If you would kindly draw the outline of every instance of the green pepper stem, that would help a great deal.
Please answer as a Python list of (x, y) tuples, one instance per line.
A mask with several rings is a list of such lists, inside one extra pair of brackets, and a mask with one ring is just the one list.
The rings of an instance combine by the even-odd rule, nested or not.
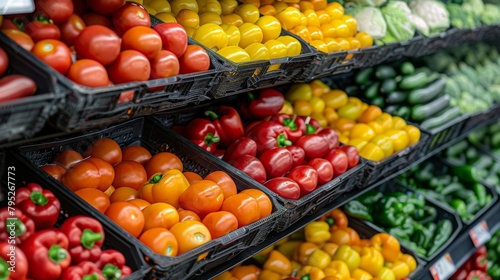
[(98, 274), (96, 273), (94, 273), (90, 275), (86, 275), (82, 277), (82, 280), (98, 280), (99, 278)]
[(311, 280), (311, 278), (310, 274), (306, 274), (304, 275), (299, 279), (302, 280)]
[(306, 123), (306, 130), (305, 134), (307, 135), (311, 134), (315, 134), (317, 130), (314, 126), (308, 123), (307, 125)]
[(291, 146), (293, 144), (290, 140), (286, 139), (285, 133), (284, 135), (283, 133), (279, 135), (278, 136), (276, 139), (277, 147), (284, 147)]
[(96, 233), (89, 229), (85, 229), (82, 233), (81, 238), (81, 243), (84, 248), (89, 249), (93, 248), (95, 246), (95, 242), (100, 241), (104, 238), (103, 237), (101, 233)]
[(151, 179), (149, 182), (151, 184), (156, 184), (162, 179), (163, 175), (164, 174), (155, 174)]
[(247, 95), (249, 100), (255, 100), (256, 98), (255, 94), (251, 92), (248, 92)]
[(205, 111), (205, 116), (209, 117), (212, 121), (215, 120), (219, 119), (219, 115), (212, 111)]
[(48, 253), (50, 261), (51, 260), (55, 263), (57, 264), (64, 260), (68, 257), (68, 253), (66, 249), (62, 248), (58, 245), (54, 245), (50, 247)]
[(215, 135), (211, 133), (209, 133), (205, 136), (204, 141), (207, 146), (209, 146), (213, 144), (217, 143), (221, 140), (220, 139), (219, 137), (215, 137)]
[(48, 203), (48, 199), (42, 192), (38, 191), (34, 191), (30, 193), (30, 199), (33, 203), (37, 205), (44, 206)]
[(0, 258), (0, 280), (6, 280), (10, 279), (10, 275), (9, 266), (5, 260)]
[(121, 270), (116, 266), (112, 264), (106, 264), (102, 269), (101, 271), (104, 277), (108, 280), (120, 279), (122, 275)]
[(35, 17), (35, 20), (46, 24), (53, 24), (53, 23), (52, 19), (50, 19), (44, 15), (40, 14)]
[(297, 124), (295, 123), (297, 115), (293, 115), (293, 118), (291, 119), (287, 118), (283, 120), (283, 125), (290, 128), (293, 131), (297, 130), (298, 128)]
[(6, 228), (6, 232), (11, 232), (11, 227), (13, 221), (15, 236), (17, 237), (21, 236), (25, 233), (27, 229), (25, 224), (20, 220), (17, 218), (11, 218), (13, 219), (8, 219), (8, 222), (5, 227)]
[(327, 217), (325, 220), (325, 221), (331, 228), (334, 224), (335, 226), (335, 219), (332, 217)]

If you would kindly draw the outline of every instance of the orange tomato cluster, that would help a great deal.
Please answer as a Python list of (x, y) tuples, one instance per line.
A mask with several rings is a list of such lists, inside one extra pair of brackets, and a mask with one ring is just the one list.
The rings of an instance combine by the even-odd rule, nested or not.
[(117, 142), (109, 138), (101, 138), (92, 144), (83, 155), (73, 150), (65, 150), (56, 155), (52, 163), (40, 167), (128, 232), (148, 246), (156, 253), (174, 257), (222, 236), (243, 226), (248, 225), (271, 214), (273, 207), (271, 200), (265, 193), (257, 189), (246, 189), (239, 192), (233, 179), (224, 171), (215, 171), (203, 177), (196, 173), (184, 170), (183, 162), (174, 153), (162, 152), (152, 155), (146, 148), (136, 145), (121, 148)]

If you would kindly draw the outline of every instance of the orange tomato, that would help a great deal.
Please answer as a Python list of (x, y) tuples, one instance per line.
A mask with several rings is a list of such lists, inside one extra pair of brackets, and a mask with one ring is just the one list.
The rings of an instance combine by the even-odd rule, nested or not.
[(271, 214), (273, 207), (272, 203), (269, 197), (263, 191), (256, 189), (246, 189), (240, 192), (248, 194), (256, 199), (259, 205), (260, 215), (260, 219), (268, 216)]
[(144, 230), (146, 230), (157, 227), (169, 229), (175, 224), (179, 222), (179, 215), (176, 209), (171, 205), (167, 203), (159, 202), (151, 204), (143, 209), (142, 212), (144, 216), (145, 221)]
[(348, 227), (342, 229), (347, 232), (349, 234), (350, 238), (350, 245), (352, 246), (356, 245), (359, 245), (360, 241), (360, 237), (358, 233), (352, 228)]
[(125, 187), (121, 187), (123, 188), (118, 188), (114, 190), (112, 194), (110, 195), (110, 199), (111, 203), (122, 201), (128, 201), (134, 199), (139, 198), (139, 191), (133, 188)]
[(184, 175), (190, 184), (194, 183), (194, 182), (203, 180), (203, 178), (198, 174), (194, 172), (186, 171), (182, 173), (184, 174)]
[(178, 255), (182, 254), (197, 247), (202, 245), (212, 240), (210, 232), (206, 226), (202, 223), (197, 221), (191, 220), (176, 223), (170, 230), (176, 238), (178, 242)]
[(349, 245), (351, 242), (351, 237), (349, 232), (342, 228), (338, 228), (331, 231), (330, 243), (331, 242), (332, 242), (338, 245)]
[(155, 253), (171, 257), (177, 256), (178, 250), (178, 244), (177, 240), (173, 234), (167, 229), (163, 228), (153, 228), (148, 230), (147, 230), (142, 233), (139, 239), (142, 242), (151, 249)]
[(235, 183), (233, 179), (226, 173), (222, 171), (214, 171), (206, 176), (204, 179), (209, 180), (214, 182), (221, 187), (222, 190), (224, 195), (224, 199), (231, 196), (236, 194), (237, 192), (237, 188)]
[(77, 163), (70, 168), (63, 176), (61, 182), (68, 188), (73, 191), (84, 188), (98, 188), (100, 183), (100, 177), (99, 170), (96, 165), (89, 161), (85, 160)]
[(217, 211), (208, 214), (202, 221), (202, 222), (209, 230), (211, 234), (212, 239), (215, 239), (219, 237), (223, 236), (232, 231), (236, 230), (238, 227), (238, 221), (236, 217), (232, 213), (225, 211)]
[(137, 206), (141, 211), (146, 207), (152, 204), (149, 203), (149, 202), (143, 199), (137, 198), (136, 198), (126, 201), (129, 202)]
[(131, 203), (122, 201), (111, 203), (107, 210), (106, 209), (105, 215), (120, 226), (134, 237), (138, 237), (141, 233), (143, 229), (145, 223), (144, 216), (142, 212), (138, 207)]
[(105, 213), (110, 204), (110, 200), (108, 196), (102, 191), (97, 189), (91, 188), (84, 188), (76, 191), (75, 192), (76, 196), (77, 195), (95, 208), (102, 213)]
[(107, 162), (112, 165), (116, 164), (122, 160), (122, 153), (121, 149), (119, 145), (115, 140), (108, 138), (101, 138), (93, 143), (85, 153), (85, 156), (90, 156), (98, 158), (103, 160)]
[(368, 123), (373, 121), (383, 113), (380, 107), (379, 107), (375, 105), (369, 105), (368, 107), (361, 115), (358, 119), (359, 122), (364, 123)]
[(75, 164), (80, 161), (84, 159), (83, 158), (81, 154), (73, 150), (64, 150), (57, 154), (53, 160), (53, 163), (59, 165), (65, 169), (67, 170), (68, 169)]
[(114, 179), (112, 184), (115, 188), (128, 187), (138, 189), (148, 180), (147, 175), (145, 170), (143, 166), (138, 162), (129, 160), (124, 160), (126, 161), (122, 161), (114, 166), (114, 170), (115, 174)]
[(160, 153), (153, 155), (148, 162), (144, 165), (148, 178), (157, 173), (162, 173), (169, 169), (177, 169), (183, 172), (183, 164), (181, 160), (174, 154), (167, 152), (160, 152)]
[(135, 161), (141, 164), (145, 164), (151, 157), (151, 153), (145, 148), (141, 146), (135, 145), (131, 145), (133, 146), (129, 146), (122, 149), (122, 161), (131, 160), (131, 161)]
[(194, 212), (202, 218), (204, 218), (208, 213), (212, 212), (219, 211), (221, 207), (224, 200), (223, 190), (220, 186), (216, 184), (212, 181), (206, 180), (203, 180), (192, 183), (179, 197), (179, 202), (180, 206), (184, 209), (190, 210)]
[(246, 193), (239, 193), (225, 199), (222, 205), (221, 210), (231, 212), (237, 217), (238, 221), (238, 228), (252, 223), (260, 219), (260, 213), (259, 204), (255, 198), (250, 195)]
[(97, 187), (99, 189), (103, 191), (104, 191), (109, 188), (110, 185), (112, 185), (115, 176), (115, 172), (114, 171), (113, 166), (104, 160), (94, 157), (90, 157), (84, 160), (85, 161), (90, 162), (94, 164), (97, 168), (99, 173), (99, 183)]
[(51, 176), (58, 181), (61, 181), (63, 174), (67, 171), (62, 166), (54, 164), (47, 164), (39, 167)]
[(201, 222), (201, 220), (199, 216), (195, 213), (192, 211), (180, 208), (178, 209), (179, 219), (180, 222), (188, 220), (193, 220)]
[(254, 265), (239, 265), (230, 270), (231, 274), (237, 279), (253, 280), (257, 280), (261, 270), (258, 266)]

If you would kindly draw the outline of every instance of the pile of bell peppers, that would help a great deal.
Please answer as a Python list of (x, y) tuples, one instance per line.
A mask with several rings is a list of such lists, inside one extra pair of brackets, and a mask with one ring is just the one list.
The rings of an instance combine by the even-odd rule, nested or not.
[(65, 280), (74, 279), (95, 279), (104, 280), (119, 279), (131, 274), (132, 270), (127, 266), (124, 255), (116, 250), (102, 248), (105, 236), (105, 232), (100, 222), (94, 218), (82, 215), (72, 216), (61, 223), (59, 228), (55, 227), (59, 217), (61, 208), (59, 201), (52, 192), (35, 183), (30, 183), (16, 190), (16, 207), (5, 207), (0, 209), (0, 227), (7, 230), (0, 233), (0, 279), (61, 279)]
[(500, 229), (493, 234), (491, 239), (490, 240), (486, 245), (487, 249), (487, 256), (488, 264), (487, 271), (490, 277), (494, 280), (500, 280)]
[(276, 280), (280, 279), (295, 280), (323, 280), (346, 279), (369, 279), (376, 278), (384, 280), (406, 279), (417, 267), (417, 260), (410, 255), (402, 253), (400, 244), (396, 238), (386, 233), (379, 233), (367, 238), (361, 238), (353, 228), (349, 227), (348, 220), (344, 212), (339, 209), (334, 209), (318, 220), (310, 223), (303, 229), (267, 248), (253, 257), (251, 261), (238, 266), (218, 276), (213, 280), (240, 279)]
[(487, 252), (490, 250), (485, 246), (481, 246), (473, 254), (452, 276), (449, 280), (486, 280), (499, 279), (500, 275), (497, 274), (496, 277), (490, 276), (488, 268), (489, 264), (487, 257)]
[(284, 97), (282, 93), (274, 89), (264, 89), (250, 95), (239, 106), (240, 115), (233, 107), (221, 106), (216, 110), (204, 112), (207, 118), (196, 118), (189, 122), (186, 128), (177, 127), (173, 130), (181, 133), (190, 140), (207, 151), (217, 155), (255, 180), (284, 198), (296, 200), (312, 192), (318, 187), (341, 175), (358, 164), (360, 159), (357, 149), (349, 145), (340, 146), (337, 132), (330, 128), (324, 128), (313, 118), (279, 113), (284, 103)]
[(422, 194), (413, 192), (405, 192), (397, 191), (384, 193), (376, 190), (372, 190), (349, 202), (343, 208), (349, 216), (358, 218), (372, 222), (383, 229), (390, 234), (398, 238), (402, 243), (421, 257), (432, 256), (446, 243), (453, 232), (453, 226), (450, 220), (446, 219), (437, 220), (437, 210), (433, 207), (426, 204), (426, 201)]

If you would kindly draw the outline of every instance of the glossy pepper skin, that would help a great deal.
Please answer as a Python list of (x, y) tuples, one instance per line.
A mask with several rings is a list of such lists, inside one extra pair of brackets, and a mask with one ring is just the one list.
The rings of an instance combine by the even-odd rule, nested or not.
[(244, 136), (244, 130), (242, 122), (239, 113), (233, 107), (227, 106), (220, 106), (214, 111), (206, 111), (205, 114), (207, 116), (211, 119), (215, 127), (220, 138), (219, 147), (225, 148), (235, 141), (240, 138)]
[(325, 140), (328, 145), (329, 150), (340, 147), (339, 146), (339, 142), (338, 135), (336, 131), (330, 128), (324, 128), (317, 132), (317, 134), (323, 136)]
[(285, 99), (282, 93), (272, 88), (264, 89), (257, 92), (257, 94), (249, 93), (248, 97), (248, 101), (242, 103), (240, 107), (240, 111), (243, 117), (247, 119), (263, 119), (278, 113), (283, 106)]
[(257, 153), (257, 145), (255, 141), (247, 137), (242, 137), (238, 139), (235, 142), (231, 143), (224, 153), (223, 157), (222, 158), (224, 161), (229, 162), (243, 155), (250, 155), (255, 157)]
[(183, 192), (189, 187), (189, 182), (181, 171), (177, 169), (171, 169), (161, 173), (154, 174), (141, 188), (140, 191), (141, 198), (151, 203), (162, 202), (168, 203), (177, 208), (179, 207), (178, 199)]
[(25, 254), (28, 260), (28, 264), (31, 268), (35, 267), (38, 269), (30, 269), (27, 275), (31, 278), (38, 279), (58, 279), (66, 268), (70, 266), (71, 261), (71, 257), (67, 250), (69, 242), (65, 234), (56, 229), (46, 229), (37, 232), (21, 244), (21, 248)]
[(284, 198), (289, 199), (295, 200), (300, 198), (301, 191), (299, 185), (293, 180), (289, 178), (285, 177), (277, 177), (273, 178), (263, 184), (267, 187), (267, 188)]
[(104, 276), (107, 280), (117, 280), (122, 278), (132, 273), (132, 269), (126, 265), (126, 261), (124, 255), (120, 252), (116, 250), (112, 249), (106, 249), (108, 250), (103, 250), (96, 264), (101, 271)]
[(351, 273), (353, 273), (355, 269), (359, 268), (360, 261), (360, 257), (359, 253), (347, 245), (341, 245), (337, 250), (334, 255), (332, 259), (334, 260), (338, 260), (342, 261), (347, 264), (348, 267)]
[(270, 252), (270, 253), (267, 260), (266, 261), (263, 266), (263, 270), (268, 270), (284, 276), (290, 275), (292, 272), (292, 266), (290, 260), (280, 252), (276, 250), (274, 250)]
[(386, 196), (379, 200), (379, 202), (374, 204), (373, 212), (377, 214), (373, 217), (377, 224), (384, 226), (393, 227), (397, 227), (403, 224), (406, 218), (406, 214), (402, 211), (403, 207), (403, 203), (399, 202), (397, 198), (393, 197), (388, 197)]
[(295, 145), (302, 148), (305, 152), (305, 156), (306, 160), (317, 158), (322, 158), (329, 152), (329, 148), (328, 144), (323, 136), (316, 134), (311, 134), (309, 135), (303, 135), (296, 141)]
[(318, 185), (318, 172), (313, 167), (306, 165), (300, 165), (291, 169), (287, 176), (289, 178), (293, 179), (300, 186), (301, 190), (301, 196), (307, 195), (316, 189)]
[(254, 127), (247, 131), (246, 136), (247, 137), (255, 141), (257, 145), (257, 155), (259, 156), (265, 151), (275, 147), (282, 148), (292, 145), (291, 141), (288, 140), (282, 125), (276, 122), (267, 121), (263, 121), (255, 125)]
[(302, 118), (306, 126), (305, 133), (305, 135), (318, 133), (319, 132), (323, 129), (320, 123), (314, 119), (310, 117), (302, 116), (300, 116), (301, 120)]
[[(26, 256), (22, 250), (18, 247), (14, 245), (7, 242), (0, 242), (0, 276), (3, 276), (4, 278), (0, 277), (0, 279), (21, 280), (25, 280), (29, 269), (27, 260)], [(12, 250), (12, 246), (15, 251), (15, 261), (11, 261)], [(9, 271), (9, 267), (15, 267), (14, 271)]]
[(289, 146), (285, 148), (288, 150), (289, 150), (292, 155), (293, 163), (293, 167), (297, 166), (302, 165), (305, 163), (305, 151), (301, 148), (297, 146)]
[(257, 158), (253, 156), (249, 155), (243, 155), (227, 163), (231, 164), (231, 165), (247, 174), (250, 177), (256, 181), (262, 184), (267, 180), (266, 170), (265, 170), (264, 166), (261, 161)]
[(324, 221), (313, 221), (306, 225), (304, 229), (305, 239), (308, 243), (309, 242), (319, 245), (329, 240), (331, 236), (331, 234), (329, 230), (330, 227), (328, 223)]
[(0, 232), (0, 241), (9, 241), (10, 232), (14, 231), (16, 236), (15, 240), (15, 244), (19, 246), (22, 242), (31, 236), (35, 231), (35, 225), (32, 219), (23, 214), (22, 210), (16, 209), (13, 217), (9, 212), (7, 207), (4, 208), (0, 209), (0, 229), (6, 229)]
[(286, 134), (288, 139), (294, 144), (301, 136), (305, 134), (306, 126), (304, 120), (296, 115), (278, 114), (271, 117), (270, 121), (274, 121), (279, 123), (283, 125)]
[(372, 247), (365, 247), (361, 250), (360, 257), (360, 261), (359, 268), (364, 270), (368, 272), (372, 275), (377, 275), (381, 270), (384, 265), (384, 259), (381, 253), (376, 249)]
[(372, 236), (370, 240), (372, 246), (379, 250), (383, 256), (385, 261), (394, 262), (399, 258), (400, 250), (400, 244), (398, 240), (393, 236), (389, 234), (385, 233), (379, 233)]
[(81, 216), (75, 216), (68, 219), (61, 225), (60, 230), (63, 233), (68, 237), (69, 243), (69, 251), (72, 260), (72, 264), (75, 265), (81, 262), (86, 261), (94, 262), (97, 261), (101, 252), (101, 247), (104, 241), (104, 231), (99, 221), (91, 217), (79, 215)]
[(195, 144), (210, 153), (214, 153), (217, 149), (218, 143), (220, 142), (220, 138), (215, 126), (212, 122), (206, 119), (199, 118), (195, 118), (187, 125), (186, 132), (186, 137)]
[(27, 216), (34, 221), (36, 230), (46, 229), (54, 226), (59, 216), (60, 208), (60, 202), (51, 191), (42, 188), (39, 184), (34, 183), (30, 183), (23, 187), (16, 190), (16, 202), (19, 209)]
[(268, 178), (280, 177), (285, 175), (292, 168), (293, 164), (293, 158), (291, 153), (288, 149), (284, 148), (271, 148), (271, 149), (264, 151), (259, 158), (264, 166)]
[(106, 279), (101, 272), (99, 268), (95, 263), (89, 261), (80, 262), (78, 265), (71, 266), (66, 269), (63, 274), (61, 280), (106, 280)]

